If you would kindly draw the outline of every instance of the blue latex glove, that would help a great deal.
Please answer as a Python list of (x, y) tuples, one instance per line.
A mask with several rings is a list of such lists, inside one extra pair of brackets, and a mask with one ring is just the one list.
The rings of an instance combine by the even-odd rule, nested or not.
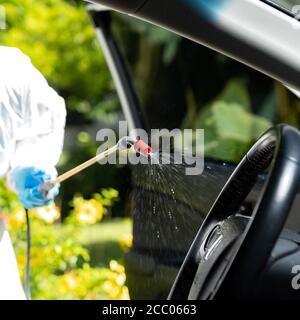
[(38, 169), (34, 167), (18, 167), (13, 171), (12, 175), (12, 179), (14, 183), (16, 191), (18, 195), (20, 201), (24, 207), (28, 209), (48, 205), (53, 202), (53, 199), (58, 195), (59, 191), (59, 185), (56, 185), (51, 189), (47, 192), (43, 191), (41, 187), (44, 184), (48, 182), (49, 184), (51, 177), (44, 171)]

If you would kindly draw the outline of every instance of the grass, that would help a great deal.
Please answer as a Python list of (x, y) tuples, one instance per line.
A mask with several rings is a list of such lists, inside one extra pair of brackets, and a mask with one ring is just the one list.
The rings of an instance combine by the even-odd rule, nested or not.
[(124, 250), (120, 247), (119, 240), (122, 235), (127, 234), (132, 232), (132, 227), (131, 220), (127, 219), (114, 219), (109, 221), (103, 222), (83, 229), (81, 233), (82, 243), (85, 247), (89, 250), (91, 258), (91, 266), (98, 267), (107, 266), (112, 259), (122, 261), (123, 259)]

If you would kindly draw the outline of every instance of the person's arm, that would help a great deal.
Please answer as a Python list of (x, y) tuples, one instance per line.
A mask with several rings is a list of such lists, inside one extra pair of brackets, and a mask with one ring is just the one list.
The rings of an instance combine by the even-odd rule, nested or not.
[(29, 80), (30, 82), (26, 94), (22, 97), (22, 101), (24, 113), (24, 122), (18, 130), (18, 134), (15, 140), (15, 147), (10, 159), (10, 169), (8, 175), (17, 167), (25, 167), (32, 166), (44, 170), (52, 176), (56, 175), (55, 167), (60, 157), (63, 145), (65, 121), (66, 114), (64, 101), (47, 83), (44, 78), (40, 75), (36, 69), (33, 69)]
[[(5, 162), (9, 161), (7, 177), (8, 185), (20, 195), (20, 188), (25, 188), (32, 185), (32, 181), (26, 181), (26, 176), (37, 174), (40, 178), (40, 172), (44, 172), (46, 176), (55, 177), (57, 173), (55, 167), (59, 159), (62, 150), (66, 113), (64, 100), (50, 87), (45, 79), (39, 71), (34, 67), (26, 56), (22, 55), (18, 69), (19, 75), (16, 86), (8, 85), (7, 90), (9, 92), (11, 104), (8, 108), (10, 116), (6, 120), (7, 139), (11, 142), (4, 144), (5, 152), (7, 159)], [(36, 180), (40, 182), (41, 178)], [(44, 204), (48, 204), (45, 200)]]

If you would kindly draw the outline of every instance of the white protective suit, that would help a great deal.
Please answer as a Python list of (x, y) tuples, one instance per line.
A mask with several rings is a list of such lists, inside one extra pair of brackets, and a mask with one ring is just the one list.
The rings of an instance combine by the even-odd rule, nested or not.
[[(56, 176), (55, 166), (61, 153), (62, 148), (66, 113), (64, 101), (48, 84), (44, 77), (31, 63), (30, 59), (15, 48), (5, 47), (0, 46), (0, 177), (7, 176), (8, 184), (10, 180), (10, 173), (16, 166), (33, 166), (44, 170), (51, 175)], [(9, 236), (0, 220), (0, 299), (24, 299), (24, 295), (16, 265), (16, 261)]]

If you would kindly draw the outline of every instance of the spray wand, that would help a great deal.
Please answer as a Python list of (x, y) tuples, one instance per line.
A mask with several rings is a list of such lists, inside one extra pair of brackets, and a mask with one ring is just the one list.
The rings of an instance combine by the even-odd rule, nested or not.
[(57, 184), (62, 182), (77, 174), (92, 165), (101, 160), (118, 151), (122, 151), (133, 147), (136, 152), (141, 155), (145, 157), (151, 157), (153, 149), (138, 137), (136, 138), (127, 136), (120, 139), (117, 144), (92, 158), (83, 163), (64, 173), (53, 180), (45, 183), (41, 185), (41, 190), (46, 194)]
[[(119, 140), (117, 144), (92, 158), (59, 176), (55, 179), (49, 182), (47, 182), (41, 185), (41, 190), (45, 195), (47, 197), (48, 192), (57, 184), (62, 182), (77, 174), (85, 169), (90, 166), (114, 153), (115, 152), (124, 150), (129, 149), (133, 146), (135, 151), (145, 157), (151, 157), (153, 149), (149, 146), (138, 137), (136, 138), (128, 137), (124, 137)], [(30, 240), (30, 224), (28, 210), (26, 209), (27, 235), (27, 256), (25, 278), (25, 291), (27, 299), (29, 300), (31, 299), (30, 280), (30, 249), (31, 245)]]

